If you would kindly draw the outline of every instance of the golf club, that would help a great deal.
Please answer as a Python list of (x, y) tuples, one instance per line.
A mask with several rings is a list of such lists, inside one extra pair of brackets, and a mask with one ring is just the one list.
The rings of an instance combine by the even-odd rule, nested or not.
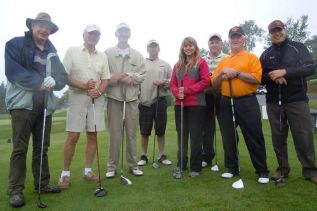
[(126, 105), (126, 97), (124, 96), (123, 106), (122, 117), (122, 135), (121, 152), (121, 172), (120, 183), (123, 185), (131, 185), (132, 183), (129, 179), (123, 176), (123, 158), (124, 142), (124, 138), (125, 122)]
[(153, 150), (153, 160), (152, 167), (156, 169), (160, 167), (158, 163), (155, 162), (155, 146), (156, 142), (155, 144), (156, 140), (156, 132), (155, 128), (157, 127), (156, 123), (157, 125), (158, 108), (159, 104), (158, 102), (159, 98), (159, 86), (157, 86), (157, 94), (156, 101), (155, 116), (155, 122), (154, 135)]
[[(180, 122), (181, 120), (180, 139), (180, 168), (178, 167), (174, 170), (174, 174), (173, 175), (175, 179), (180, 179), (182, 178), (183, 162), (183, 111), (184, 107), (183, 103), (183, 99), (184, 98), (180, 99), (181, 103), (181, 110), (180, 112), (181, 118)], [(183, 80), (181, 80), (181, 87), (184, 91), (183, 83)]]
[(38, 202), (37, 204), (38, 208), (46, 208), (47, 206), (41, 199), (41, 185), (42, 173), (43, 155), (43, 151), (45, 135), (46, 118), (47, 108), (47, 101), (48, 95), (47, 97), (47, 93), (45, 90), (44, 97), (44, 105), (43, 122), (42, 134), (41, 145), (40, 163), (39, 177), (38, 186)]
[[(41, 200), (41, 186), (42, 174), (43, 156), (43, 151), (45, 136), (46, 117), (47, 112), (47, 108), (48, 94), (46, 90), (44, 93), (44, 104), (43, 123), (42, 134), (41, 145), (40, 164), (39, 176), (38, 187), (38, 202), (37, 204), (38, 208), (45, 208), (48, 206), (43, 202)], [(45, 77), (51, 75), (51, 58), (58, 55), (55, 53), (49, 53), (47, 56), (47, 60)]]
[[(282, 127), (282, 106), (281, 99), (282, 95), (281, 90), (281, 84), (279, 84), (278, 87), (278, 98), (279, 102), (278, 100), (279, 110), (279, 129), (281, 133)], [(275, 180), (275, 185), (279, 185), (277, 186), (284, 185), (285, 183), (283, 169), (283, 148), (281, 151), (281, 171), (280, 169), (281, 173), (281, 177)]]
[(232, 81), (233, 80), (229, 79), (229, 85), (230, 97), (230, 101), (232, 112), (233, 125), (234, 137), (235, 145), (237, 153), (237, 158), (239, 173), (239, 180), (238, 180), (232, 184), (232, 187), (235, 189), (243, 189), (244, 187), (244, 185), (240, 175), (240, 168), (239, 153), (238, 146), (236, 126), (235, 114), (234, 109), (234, 105), (232, 91)]
[[(215, 166), (214, 164), (211, 168), (211, 171), (219, 171), (219, 168), (217, 162), (217, 146), (216, 141), (217, 143), (216, 136), (216, 130), (217, 120), (216, 116), (217, 118), (216, 108), (216, 104), (214, 104), (214, 118), (215, 122), (213, 123), (215, 123), (214, 134), (214, 142), (215, 158), (214, 156), (215, 162)], [(216, 96), (215, 94), (215, 98), (216, 100)]]
[(98, 141), (97, 132), (96, 123), (96, 119), (95, 104), (95, 100), (93, 97), (92, 99), (93, 112), (94, 122), (94, 126), (96, 137), (96, 147), (97, 161), (98, 173), (99, 179), (98, 177), (99, 188), (96, 189), (94, 195), (97, 197), (102, 197), (106, 195), (107, 193), (103, 187), (101, 185), (100, 167), (99, 158)]

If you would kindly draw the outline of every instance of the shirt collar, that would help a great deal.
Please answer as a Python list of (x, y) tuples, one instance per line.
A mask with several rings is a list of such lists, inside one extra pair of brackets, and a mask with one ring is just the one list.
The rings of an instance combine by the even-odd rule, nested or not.
[[(81, 49), (83, 50), (81, 51), (88, 52), (88, 49), (83, 45)], [(96, 48), (93, 53), (96, 54), (98, 54), (98, 52)]]

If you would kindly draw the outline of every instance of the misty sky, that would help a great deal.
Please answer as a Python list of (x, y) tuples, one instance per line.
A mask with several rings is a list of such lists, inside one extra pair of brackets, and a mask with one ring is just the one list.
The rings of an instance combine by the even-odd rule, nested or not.
[[(192, 36), (198, 41), (199, 47), (207, 48), (208, 36), (215, 32), (220, 33), (224, 39), (227, 39), (229, 29), (247, 20), (255, 20), (256, 24), (267, 31), (267, 26), (272, 20), (277, 19), (284, 21), (289, 17), (298, 18), (302, 15), (308, 15), (309, 31), (313, 34), (317, 34), (317, 3), (313, 0), (265, 0), (260, 1), (252, 0), (223, 0), (219, 1), (211, 0), (120, 0), (113, 1), (95, 0), (84, 1), (73, 0), (2, 0), (0, 11), (1, 16), (0, 23), (1, 27), (0, 40), (0, 82), (6, 80), (4, 72), (4, 52), (5, 42), (16, 36), (21, 36), (27, 29), (25, 22), (26, 18), (35, 18), (38, 12), (48, 12), (60, 29), (56, 34), (49, 37), (56, 47), (62, 61), (68, 47), (76, 45), (83, 45), (82, 34), (85, 25), (92, 23), (99, 25), (102, 32), (97, 48), (102, 51), (109, 47), (114, 46), (117, 42), (114, 32), (118, 23), (125, 22), (130, 25), (132, 34), (129, 42), (132, 47), (138, 50), (146, 57), (146, 44), (149, 39), (156, 39), (160, 44), (161, 50), (160, 57), (168, 62), (173, 66), (177, 60), (181, 41), (185, 36)], [(262, 51), (261, 46), (254, 52), (259, 56)]]

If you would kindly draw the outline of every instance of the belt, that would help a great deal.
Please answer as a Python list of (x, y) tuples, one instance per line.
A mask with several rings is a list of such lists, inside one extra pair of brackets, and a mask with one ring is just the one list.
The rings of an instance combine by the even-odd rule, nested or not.
[[(251, 93), (251, 94), (240, 96), (236, 97), (232, 97), (233, 99), (238, 100), (253, 96), (257, 95), (255, 93)], [(225, 96), (222, 95), (223, 98), (227, 99), (231, 99), (231, 97)]]

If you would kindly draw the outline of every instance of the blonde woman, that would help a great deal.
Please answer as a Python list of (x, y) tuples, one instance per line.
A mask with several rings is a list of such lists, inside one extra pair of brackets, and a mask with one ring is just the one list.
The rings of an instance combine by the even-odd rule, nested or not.
[[(180, 49), (178, 62), (174, 66), (170, 84), (171, 91), (175, 98), (175, 119), (178, 138), (178, 156), (177, 168), (173, 176), (178, 179), (181, 178), (181, 174), (176, 174), (187, 169), (188, 155), (187, 157), (188, 147), (188, 139), (190, 135), (190, 145), (191, 149), (190, 162), (190, 172), (189, 176), (195, 177), (200, 175), (202, 159), (201, 151), (202, 141), (202, 135), (201, 131), (202, 125), (202, 121), (204, 114), (206, 105), (204, 93), (204, 90), (210, 86), (209, 73), (209, 69), (205, 60), (201, 58), (196, 40), (191, 37), (186, 37), (182, 42)], [(181, 111), (183, 111), (183, 117), (181, 123)], [(182, 137), (181, 134), (181, 129), (182, 131)]]

